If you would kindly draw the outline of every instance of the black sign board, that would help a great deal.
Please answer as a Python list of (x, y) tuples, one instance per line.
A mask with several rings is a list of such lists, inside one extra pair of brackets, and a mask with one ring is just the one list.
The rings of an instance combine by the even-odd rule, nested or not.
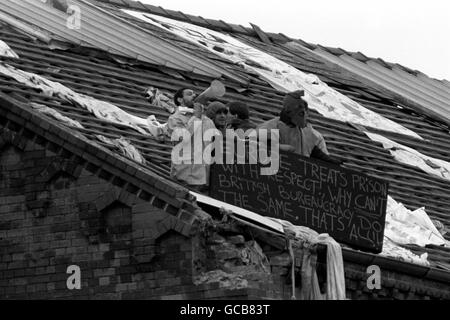
[(210, 196), (214, 198), (263, 215), (291, 221), (294, 225), (306, 226), (320, 233), (327, 233), (336, 240), (360, 249), (377, 253), (382, 252), (388, 189), (387, 182), (366, 175), (360, 172), (344, 168), (340, 166), (290, 153), (281, 153), (279, 171), (274, 175), (261, 175), (261, 165), (237, 164), (230, 165), (222, 164), (211, 165)]

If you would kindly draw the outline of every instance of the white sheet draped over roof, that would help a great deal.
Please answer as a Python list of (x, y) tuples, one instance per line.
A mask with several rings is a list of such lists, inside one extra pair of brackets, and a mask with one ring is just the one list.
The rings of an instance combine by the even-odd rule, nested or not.
[(78, 128), (85, 128), (79, 122), (63, 115), (61, 113), (54, 109), (41, 104), (33, 103), (31, 103), (32, 108), (59, 121), (69, 126), (75, 127)]
[(100, 141), (104, 143), (117, 148), (124, 156), (141, 164), (145, 164), (146, 162), (145, 158), (143, 157), (136, 147), (123, 137), (121, 137), (118, 139), (110, 139), (102, 135), (96, 135), (96, 138)]
[(224, 58), (242, 66), (246, 69), (262, 77), (278, 90), (286, 92), (301, 89), (305, 90), (305, 99), (311, 107), (326, 117), (342, 121), (349, 122), (403, 134), (422, 139), (418, 134), (362, 106), (344, 95), (329, 87), (316, 76), (312, 74), (307, 74), (270, 55), (241, 42), (227, 35), (198, 26), (154, 15), (122, 9), (126, 13), (171, 32), (198, 45), (202, 45), (210, 51)]
[(0, 41), (0, 56), (3, 56), (15, 58), (19, 58), (19, 56), (10, 48), (8, 44), (1, 40)]
[(165, 124), (160, 124), (153, 115), (146, 119), (131, 115), (118, 107), (110, 103), (90, 97), (86, 95), (80, 94), (57, 82), (51, 81), (43, 77), (33, 73), (26, 72), (6, 64), (0, 62), (0, 73), (11, 77), (21, 83), (33, 88), (40, 89), (46, 95), (50, 97), (54, 96), (70, 102), (91, 112), (98, 118), (113, 123), (124, 125), (134, 129), (142, 134), (158, 138), (163, 136), (165, 129)]
[(383, 147), (388, 150), (398, 162), (417, 167), (425, 172), (450, 181), (450, 163), (443, 160), (434, 158), (423, 154), (411, 148), (398, 143), (378, 134), (368, 132), (364, 132), (371, 140), (382, 143)]
[(437, 245), (445, 245), (447, 242), (435, 226), (427, 214), (424, 207), (412, 211), (406, 208), (402, 203), (395, 201), (392, 197), (388, 196), (386, 214), (385, 237), (397, 244), (415, 244), (422, 247), (430, 244)]

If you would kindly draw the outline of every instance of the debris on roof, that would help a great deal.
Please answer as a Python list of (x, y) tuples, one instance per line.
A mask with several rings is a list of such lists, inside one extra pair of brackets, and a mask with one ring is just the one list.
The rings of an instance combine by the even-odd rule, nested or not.
[(307, 74), (268, 54), (252, 47), (240, 41), (222, 33), (186, 23), (153, 15), (128, 10), (124, 11), (149, 23), (153, 24), (184, 38), (200, 46), (206, 47), (210, 51), (239, 65), (259, 75), (271, 84), (275, 89), (286, 92), (304, 89), (306, 93), (305, 98), (308, 102), (310, 107), (327, 117), (346, 122), (352, 122), (362, 125), (399, 133), (411, 136), (418, 139), (422, 139), (418, 134), (366, 108), (330, 87), (313, 74)]
[(135, 146), (134, 146), (127, 140), (123, 137), (121, 137), (118, 139), (111, 139), (107, 138), (102, 135), (96, 135), (96, 138), (100, 141), (106, 144), (116, 147), (122, 154), (128, 158), (137, 162), (138, 163), (143, 164), (147, 163), (145, 159), (136, 148)]
[(0, 63), (0, 72), (15, 79), (17, 81), (30, 87), (41, 90), (45, 95), (51, 97), (56, 96), (81, 107), (93, 113), (96, 117), (110, 122), (129, 126), (142, 134), (151, 136), (155, 138), (162, 138), (164, 134), (164, 129), (165, 125), (159, 123), (154, 116), (150, 116), (146, 119), (141, 118), (130, 114), (110, 103), (96, 99), (83, 94), (78, 93), (57, 82), (51, 81), (43, 77), (36, 74), (23, 71), (4, 63)]
[[(401, 203), (396, 201), (389, 195), (388, 200), (386, 220), (383, 243), (383, 250), (381, 255), (408, 262), (428, 266), (427, 255), (423, 254), (419, 256), (400, 245), (406, 245), (415, 244), (423, 247), (430, 244), (440, 246), (449, 244), (437, 229), (426, 213), (424, 208), (420, 208), (413, 211), (409, 210)], [(229, 216), (235, 219), (239, 222), (264, 231), (277, 235), (281, 235), (295, 239), (304, 243), (322, 243), (317, 239), (322, 239), (326, 243), (330, 242), (320, 238), (317, 232), (307, 227), (294, 225), (288, 221), (280, 219), (265, 217), (253, 212), (239, 208), (201, 194), (191, 192), (197, 199), (197, 201), (222, 209), (222, 214)], [(279, 233), (282, 226), (282, 234)]]
[(270, 45), (271, 43), (270, 39), (269, 38), (260, 27), (255, 24), (251, 23), (250, 24), (253, 29), (261, 40), (262, 41), (265, 43)]
[(61, 122), (69, 126), (77, 128), (85, 128), (79, 122), (63, 115), (61, 113), (54, 109), (41, 104), (36, 103), (32, 102), (30, 104), (32, 108), (42, 113), (52, 117)]
[(52, 37), (49, 32), (46, 32), (34, 26), (31, 26), (25, 22), (18, 19), (6, 13), (7, 12), (0, 11), (0, 20), (6, 23), (13, 28), (26, 35), (33, 39), (38, 39), (52, 46), (57, 46), (52, 39)]
[(433, 79), (421, 73), (415, 72), (403, 66), (396, 64), (389, 64), (380, 59), (371, 58), (361, 59), (357, 56), (353, 55), (349, 52), (338, 54), (329, 50), (318, 47), (313, 51), (320, 56), (350, 71), (359, 76), (361, 80), (370, 85), (377, 85), (381, 87), (386, 91), (395, 93), (407, 99), (412, 108), (433, 118), (450, 124), (450, 90), (445, 84), (445, 80), (441, 81)]
[(0, 40), (0, 56), (3, 56), (15, 58), (19, 58), (19, 56), (11, 49), (7, 43), (2, 40)]
[(151, 87), (146, 90), (146, 96), (150, 103), (167, 111), (170, 113), (174, 113), (174, 112), (176, 108), (175, 104), (172, 99), (172, 97), (168, 97), (167, 94), (162, 93), (159, 89), (152, 87)]
[(402, 247), (389, 240), (386, 236), (383, 240), (383, 251), (379, 254), (382, 256), (390, 257), (398, 260), (418, 265), (429, 266), (430, 264), (428, 260), (428, 255), (426, 252), (420, 255), (415, 254), (409, 250)]
[(364, 133), (373, 141), (381, 143), (385, 149), (387, 149), (395, 159), (401, 163), (417, 167), (425, 172), (450, 181), (450, 163), (446, 161), (425, 155), (412, 148), (403, 145), (378, 134), (372, 133), (365, 131)]
[(397, 244), (415, 244), (423, 247), (430, 244), (440, 246), (448, 243), (437, 229), (427, 214), (424, 207), (412, 211), (408, 209), (401, 203), (395, 201), (392, 197), (388, 196), (386, 216), (385, 237)]

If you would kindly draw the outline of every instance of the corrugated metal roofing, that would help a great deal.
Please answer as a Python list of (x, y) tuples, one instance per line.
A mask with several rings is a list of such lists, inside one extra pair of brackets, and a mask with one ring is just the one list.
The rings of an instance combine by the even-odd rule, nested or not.
[(241, 83), (246, 83), (246, 80), (231, 72), (216, 65), (210, 61), (206, 61), (160, 38), (155, 36), (143, 29), (131, 24), (127, 21), (114, 16), (110, 13), (82, 0), (70, 0), (68, 4), (80, 7), (80, 29), (72, 29), (67, 27), (68, 16), (63, 12), (41, 2), (32, 0), (18, 1), (0, 1), (0, 10), (25, 22), (35, 25), (78, 45), (95, 47), (109, 52), (160, 65), (210, 76), (215, 77), (227, 76)]
[(432, 79), (423, 74), (414, 75), (395, 65), (388, 67), (376, 59), (370, 59), (364, 62), (346, 53), (336, 52), (317, 47), (314, 52), (322, 57), (327, 59), (370, 81), (406, 98), (416, 104), (415, 108), (427, 115), (450, 124), (450, 88), (441, 81)]
[[(381, 83), (375, 82), (387, 90), (402, 96), (412, 102), (411, 107), (439, 121), (442, 121), (450, 125), (450, 109), (448, 96), (450, 85), (449, 81), (444, 79), (441, 81), (430, 78), (422, 73), (397, 64), (386, 62), (381, 59), (374, 59), (366, 56), (360, 52), (352, 53), (340, 48), (331, 48), (307, 43), (301, 40), (296, 40), (300, 44), (306, 48), (314, 50), (318, 53), (321, 51), (328, 52), (339, 55), (346, 55), (365, 64), (368, 60), (376, 63), (387, 70), (393, 78), (395, 83), (402, 83), (399, 88), (394, 90), (389, 81), (381, 79)], [(144, 9), (150, 13), (191, 23), (217, 30), (254, 37), (256, 36), (256, 32), (250, 28), (239, 26), (239, 30), (235, 29), (232, 24), (221, 21), (217, 21), (209, 19), (206, 23), (204, 19), (186, 14), (183, 15), (187, 18), (181, 18), (171, 14), (170, 12), (161, 10), (162, 8), (139, 3), (135, 1), (125, 0), (122, 7)], [(447, 96), (443, 102), (437, 97), (433, 97), (424, 102), (421, 96), (421, 91), (432, 91), (437, 88), (441, 95), (445, 92)], [(282, 35), (266, 32), (269, 39), (284, 42), (295, 40)], [(411, 81), (411, 77), (413, 82), (418, 81), (416, 88), (420, 88), (419, 92), (409, 92), (411, 87), (402, 88), (403, 84)], [(355, 69), (349, 68), (339, 62), (340, 59), (336, 60), (323, 57), (360, 76), (364, 75)], [(110, 0), (97, 0), (97, 2), (112, 3)], [(369, 82), (369, 86), (374, 84)]]

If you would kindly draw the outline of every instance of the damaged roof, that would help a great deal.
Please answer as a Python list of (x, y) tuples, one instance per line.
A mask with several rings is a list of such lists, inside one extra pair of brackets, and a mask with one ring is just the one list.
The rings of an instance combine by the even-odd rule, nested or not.
[(386, 62), (381, 59), (369, 58), (359, 52), (355, 53), (316, 46), (314, 52), (328, 60), (337, 64), (350, 71), (359, 75), (364, 82), (389, 90), (405, 98), (420, 112), (429, 116), (450, 124), (450, 88), (447, 81), (443, 80), (441, 81), (431, 78), (419, 71), (410, 69), (399, 64)]
[[(174, 47), (191, 52), (194, 57), (201, 57), (227, 72), (222, 73), (220, 79), (228, 89), (223, 101), (238, 100), (247, 103), (250, 107), (252, 120), (258, 124), (279, 114), (284, 93), (273, 88), (261, 78), (191, 42), (127, 14), (119, 9), (134, 9), (190, 23), (228, 34), (283, 61), (304, 72), (315, 74), (332, 88), (356, 101), (368, 109), (417, 133), (423, 140), (409, 136), (382, 130), (371, 130), (433, 158), (447, 161), (450, 157), (450, 144), (448, 123), (434, 114), (422, 112), (399, 93), (362, 81), (360, 75), (315, 53), (315, 48), (299, 40), (291, 39), (281, 34), (265, 33), (257, 27), (249, 28), (194, 16), (128, 0), (98, 1), (90, 0), (98, 7), (144, 29), (152, 36), (169, 41)], [(7, 23), (2, 23), (0, 29), (0, 39), (4, 41), (18, 54), (20, 58), (0, 57), (0, 61), (23, 71), (39, 75), (47, 79), (61, 84), (78, 93), (113, 104), (132, 115), (143, 118), (154, 115), (157, 121), (164, 123), (170, 114), (167, 110), (148, 101), (145, 91), (150, 87), (156, 88), (168, 96), (181, 87), (190, 86), (201, 92), (216, 77), (119, 55), (92, 47), (71, 43), (64, 48), (51, 49), (47, 43), (37, 38), (32, 38)], [(313, 110), (311, 114), (311, 123), (323, 134), (330, 152), (345, 161), (345, 166), (388, 181), (390, 185), (389, 194), (410, 209), (425, 207), (430, 217), (439, 221), (449, 229), (450, 221), (448, 210), (450, 205), (449, 180), (429, 174), (414, 166), (401, 163), (381, 144), (370, 139), (354, 124), (327, 118)], [(77, 122), (82, 126), (67, 129), (70, 135), (75, 132), (109, 150), (114, 158), (123, 159), (116, 152), (116, 148), (98, 137), (117, 139), (123, 137), (135, 147), (145, 160), (143, 164), (132, 163), (135, 168), (142, 168), (159, 193), (178, 194), (180, 198), (188, 199), (187, 190), (173, 182), (169, 177), (171, 143), (154, 139), (127, 126), (100, 119), (90, 112), (58, 96), (48, 96), (41, 91), (18, 82), (10, 77), (0, 73), (0, 96), (24, 106), (34, 103), (44, 105)], [(431, 265), (450, 270), (450, 251), (439, 247), (425, 249), (414, 246), (408, 246), (415, 252), (428, 252)], [(46, 117), (48, 123), (60, 123), (53, 118)], [(0, 115), (5, 115), (8, 110), (1, 108)], [(159, 181), (163, 182), (161, 187), (155, 187)]]

